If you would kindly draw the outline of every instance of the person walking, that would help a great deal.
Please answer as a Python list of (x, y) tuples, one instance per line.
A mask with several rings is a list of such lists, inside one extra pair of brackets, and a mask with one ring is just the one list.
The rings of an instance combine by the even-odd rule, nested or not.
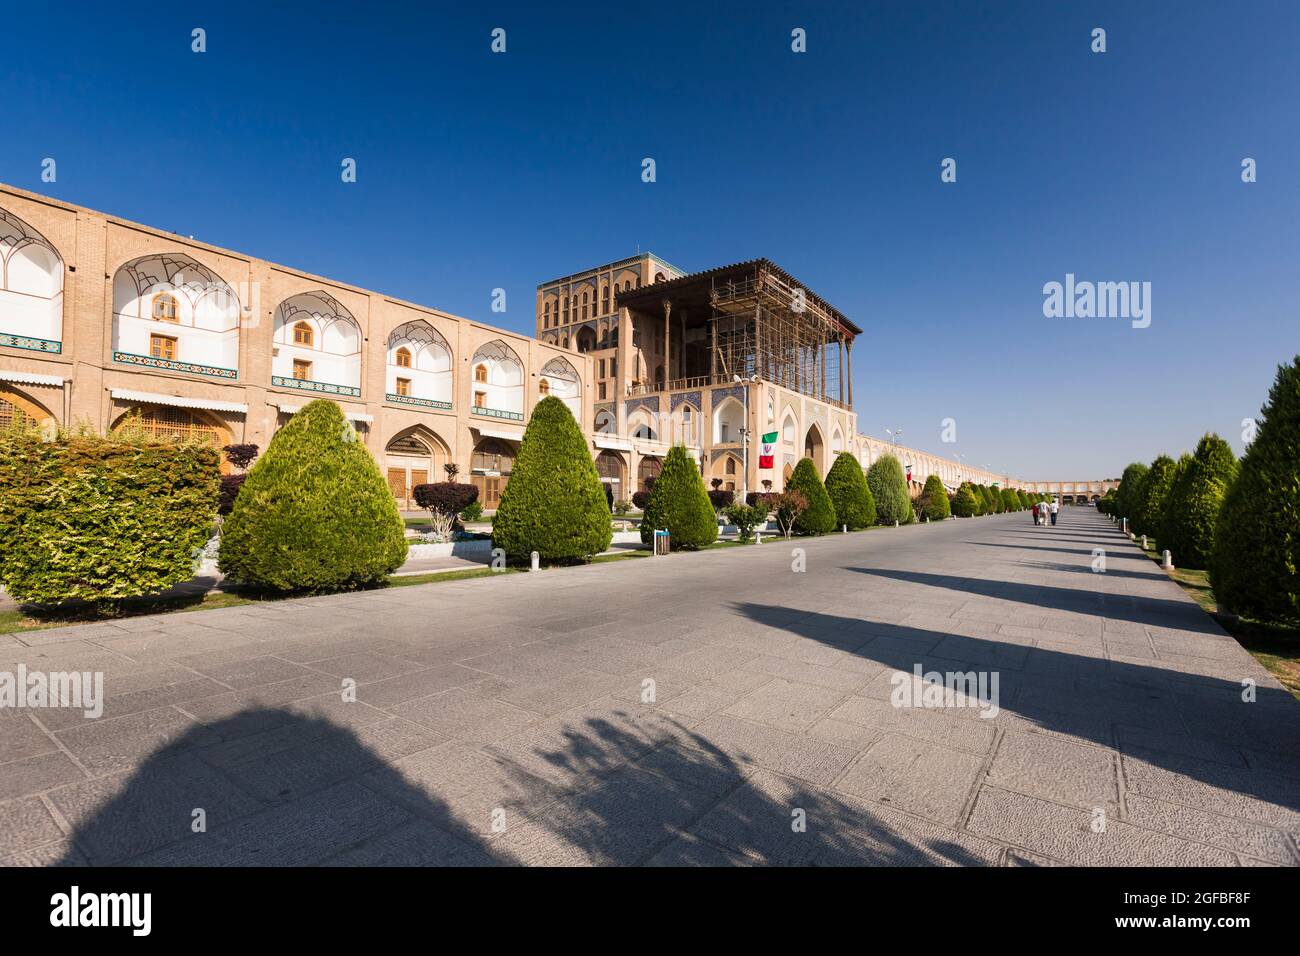
[(1032, 510), (1032, 515), (1034, 527), (1039, 525), (1039, 503), (1034, 503)]
[(1054, 527), (1057, 521), (1057, 516), (1059, 509), (1059, 505), (1058, 501), (1054, 499), (1050, 506), (1050, 515), (1051, 525)]

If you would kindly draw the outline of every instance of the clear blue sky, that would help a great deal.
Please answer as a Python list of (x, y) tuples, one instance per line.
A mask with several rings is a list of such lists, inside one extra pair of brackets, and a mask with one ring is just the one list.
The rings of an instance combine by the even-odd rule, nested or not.
[[(1240, 446), (1240, 419), (1257, 414), (1278, 363), (1300, 351), (1300, 2), (930, 3), (890, 3), (739, 3), (414, 5), (223, 3), (197, 14), (177, 5), (12, 5), (0, 43), (6, 105), (0, 118), (0, 180), (275, 261), (522, 331), (532, 331), (533, 287), (542, 280), (649, 248), (688, 272), (759, 255), (777, 261), (866, 329), (855, 350), (855, 396), (861, 432), (903, 427), (905, 442), (1034, 479), (1114, 477), (1128, 461), (1188, 449), (1209, 428)], [(1044, 318), (1042, 285), (1070, 272), (1085, 280), (1152, 282), (1152, 327), (1138, 331), (1122, 320)], [(508, 289), (508, 314), (489, 312), (492, 288)], [(491, 55), (489, 31), (506, 28), (508, 53)], [(357, 158), (358, 183), (340, 182), (341, 158)], [(957, 419), (957, 446), (940, 443), (941, 420)], [(808, 53), (789, 52), (792, 28), (807, 29)], [(40, 182), (42, 158), (58, 160), (58, 183)], [(958, 182), (940, 183), (942, 158), (958, 160)], [(208, 53), (190, 52), (192, 28), (207, 29)], [(1242, 158), (1258, 160), (1258, 183), (1241, 183)], [(1090, 30), (1106, 28), (1108, 52), (1090, 52)], [(658, 182), (641, 183), (641, 159), (656, 158)]]

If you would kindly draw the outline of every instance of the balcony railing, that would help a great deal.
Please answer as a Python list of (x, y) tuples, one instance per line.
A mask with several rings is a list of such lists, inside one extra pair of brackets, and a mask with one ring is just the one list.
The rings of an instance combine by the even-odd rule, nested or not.
[(0, 346), (13, 348), (24, 349), (54, 354), (61, 354), (61, 342), (53, 340), (7, 333), (0, 333)]
[(515, 421), (524, 421), (524, 415), (519, 412), (510, 411), (479, 406), (471, 406), (471, 414), (487, 417)]
[(386, 393), (386, 400), (393, 403), (443, 410), (450, 410), (453, 406), (451, 402), (394, 393)]
[(360, 397), (360, 388), (279, 376), (272, 376), (272, 386), (312, 391), (327, 394)]
[(226, 368), (179, 361), (119, 351), (113, 351), (113, 359), (115, 363), (147, 368), (203, 375), (230, 380), (238, 380), (237, 370)]

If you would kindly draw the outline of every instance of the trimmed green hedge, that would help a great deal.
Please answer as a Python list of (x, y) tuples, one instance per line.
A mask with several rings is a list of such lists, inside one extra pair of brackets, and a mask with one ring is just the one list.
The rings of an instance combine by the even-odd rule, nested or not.
[(1165, 500), (1161, 530), (1157, 536), (1159, 547), (1169, 550), (1176, 566), (1194, 569), (1207, 568), (1214, 551), (1215, 530), (1224, 497), (1236, 476), (1237, 462), (1231, 447), (1218, 435), (1208, 434), (1201, 439), (1193, 456), (1184, 464), (1180, 462), (1174, 484)]
[(969, 482), (963, 482), (954, 496), (952, 503), (952, 513), (959, 517), (972, 517), (979, 514), (980, 505), (972, 486)]
[(1241, 462), (1239, 476), (1226, 495), (1218, 520), (1210, 578), (1217, 602), (1229, 611), (1259, 619), (1300, 627), (1300, 355), (1289, 365), (1280, 366), (1261, 416), (1255, 437)]
[(795, 533), (806, 535), (818, 535), (828, 533), (836, 528), (836, 510), (811, 458), (804, 457), (798, 462), (785, 486), (785, 490), (800, 492), (809, 504), (794, 522)]
[(581, 561), (607, 550), (613, 537), (608, 502), (586, 440), (570, 410), (560, 398), (550, 395), (535, 405), (493, 522), (493, 546), (504, 550), (511, 562), (527, 561), (535, 550), (544, 561)]
[(218, 504), (220, 455), (215, 448), (203, 443), (176, 443), (123, 433), (103, 437), (87, 432), (63, 433), (46, 442), (36, 430), (19, 425), (0, 433), (0, 580), (15, 599), (40, 604), (82, 599), (100, 604), (161, 591), (194, 576), (198, 556), (212, 532)]
[(676, 445), (669, 451), (646, 504), (640, 530), (643, 544), (652, 544), (654, 530), (669, 530), (671, 549), (695, 549), (707, 546), (716, 540), (718, 531), (717, 517), (708, 496), (698, 467), (682, 445)]
[(911, 502), (903, 469), (897, 458), (887, 454), (876, 460), (868, 469), (866, 479), (875, 502), (878, 523), (891, 526), (896, 520), (901, 524), (911, 523), (913, 514)]
[(223, 529), (219, 563), (222, 572), (241, 583), (272, 591), (331, 591), (381, 583), (405, 561), (407, 552), (403, 523), (393, 497), (375, 461), (337, 405), (320, 398), (309, 403), (275, 434), (266, 452), (251, 469)]
[(952, 513), (948, 495), (940, 477), (936, 475), (929, 475), (926, 480), (921, 497), (918, 503), (922, 513), (929, 521), (940, 521), (948, 519)]
[(876, 505), (864, 473), (857, 459), (850, 452), (843, 452), (836, 457), (827, 475), (825, 487), (834, 509), (836, 527), (847, 526), (849, 530), (856, 530), (872, 526), (876, 519)]

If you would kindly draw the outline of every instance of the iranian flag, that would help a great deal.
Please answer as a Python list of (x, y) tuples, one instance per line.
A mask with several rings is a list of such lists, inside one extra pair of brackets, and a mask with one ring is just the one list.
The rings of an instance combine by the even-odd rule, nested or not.
[(775, 431), (761, 435), (761, 443), (759, 467), (762, 469), (770, 469), (774, 468), (774, 459), (775, 445), (779, 434)]

